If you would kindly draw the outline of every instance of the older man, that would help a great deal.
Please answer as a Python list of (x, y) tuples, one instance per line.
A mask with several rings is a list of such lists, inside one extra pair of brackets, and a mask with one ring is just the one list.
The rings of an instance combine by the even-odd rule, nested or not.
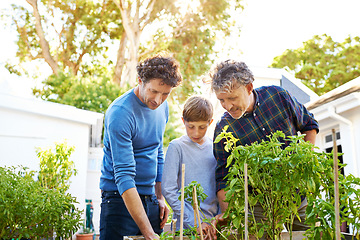
[[(211, 86), (222, 106), (226, 111), (216, 126), (215, 131), (215, 137), (221, 132), (224, 126), (229, 125), (229, 129), (239, 141), (239, 145), (250, 145), (254, 142), (261, 142), (262, 139), (267, 140), (267, 136), (279, 130), (285, 133), (286, 136), (296, 135), (298, 131), (305, 134), (305, 141), (309, 141), (314, 144), (316, 135), (319, 130), (318, 124), (311, 113), (288, 92), (283, 88), (276, 86), (266, 86), (255, 89), (253, 87), (254, 76), (245, 63), (231, 60), (228, 60), (217, 64), (210, 74), (211, 82)], [(217, 222), (225, 221), (222, 217), (228, 206), (225, 201), (225, 193), (226, 181), (224, 178), (228, 172), (226, 164), (229, 153), (224, 150), (224, 142), (214, 143), (214, 154), (217, 161), (216, 179), (217, 185), (217, 193), (222, 213), (216, 217)], [(308, 228), (304, 223), (305, 211), (307, 203), (305, 198), (299, 210), (299, 214), (302, 220), (301, 222), (296, 220), (292, 230), (302, 230)], [(262, 215), (261, 209), (257, 214), (260, 218)]]

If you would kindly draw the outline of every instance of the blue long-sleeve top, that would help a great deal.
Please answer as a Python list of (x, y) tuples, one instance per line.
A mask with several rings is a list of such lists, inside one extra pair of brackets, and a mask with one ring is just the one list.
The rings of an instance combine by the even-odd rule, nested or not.
[(105, 115), (104, 128), (104, 153), (103, 162), (101, 170), (100, 189), (107, 191), (114, 191), (118, 190), (121, 195), (128, 189), (136, 187), (139, 194), (144, 195), (150, 195), (155, 193), (154, 186), (156, 182), (161, 182), (164, 159), (162, 144), (163, 144), (163, 136), (169, 113), (168, 104), (166, 101), (153, 111), (149, 108), (137, 97), (132, 89), (115, 100), (109, 107)]

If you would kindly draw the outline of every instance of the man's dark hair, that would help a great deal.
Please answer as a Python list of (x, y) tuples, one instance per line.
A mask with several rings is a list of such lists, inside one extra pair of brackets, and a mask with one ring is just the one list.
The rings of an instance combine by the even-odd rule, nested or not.
[(166, 57), (161, 55), (156, 55), (155, 57), (148, 58), (141, 62), (137, 66), (137, 72), (139, 76), (143, 83), (146, 83), (152, 79), (156, 78), (157, 79), (162, 79), (164, 83), (172, 87), (176, 87), (180, 84), (182, 80), (182, 76), (180, 72), (180, 66), (178, 62), (174, 58), (170, 57)]

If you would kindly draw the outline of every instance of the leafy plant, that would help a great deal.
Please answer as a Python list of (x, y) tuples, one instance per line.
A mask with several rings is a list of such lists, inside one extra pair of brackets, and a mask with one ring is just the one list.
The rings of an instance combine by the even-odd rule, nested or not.
[(38, 179), (43, 186), (50, 189), (55, 189), (64, 192), (68, 190), (70, 186), (70, 178), (77, 173), (75, 166), (73, 161), (69, 160), (70, 156), (74, 150), (74, 147), (68, 147), (65, 141), (64, 143), (56, 143), (55, 148), (55, 152), (50, 148), (43, 150), (39, 148), (36, 150), (38, 158), (40, 159), (40, 169)]
[(85, 226), (85, 222), (84, 224), (83, 222), (82, 227), (79, 233), (77, 234), (89, 234), (94, 232), (94, 230), (90, 228)]
[[(205, 200), (207, 197), (207, 196), (204, 192), (204, 190), (202, 186), (196, 181), (192, 181), (191, 183), (184, 187), (184, 200), (190, 202), (192, 206), (193, 204), (194, 206), (193, 195), (193, 190), (195, 186), (197, 197), (198, 203)], [(179, 196), (179, 200), (181, 200), (181, 196)]]
[[(57, 238), (68, 238), (79, 229), (81, 222), (82, 211), (76, 208), (77, 200), (65, 191), (69, 189), (70, 177), (77, 172), (73, 167), (74, 163), (69, 160), (70, 154), (74, 149), (64, 144), (56, 144), (56, 153), (52, 153), (52, 150), (37, 151), (40, 161), (40, 172), (30, 171), (26, 168), (22, 167), (0, 167), (0, 219), (5, 220), (0, 222), (0, 239), (19, 239), (24, 238), (28, 239)], [(37, 173), (38, 179), (34, 180)]]
[[(321, 191), (308, 196), (309, 205), (306, 210), (307, 218), (307, 222), (311, 227), (307, 234), (309, 238), (317, 239), (321, 236), (325, 239), (335, 239), (335, 233), (334, 229), (335, 223), (335, 214), (334, 183), (334, 176), (329, 172), (321, 172), (322, 177), (319, 182)], [(340, 221), (351, 225), (353, 229), (353, 236), (360, 240), (360, 188), (359, 190), (360, 182), (360, 178), (355, 178), (352, 174), (345, 176), (339, 174), (339, 193), (340, 217), (341, 217)]]
[[(224, 150), (232, 152), (227, 161), (229, 172), (227, 176), (226, 201), (230, 204), (224, 216), (229, 218), (230, 228), (235, 228), (241, 237), (243, 236), (245, 215), (244, 204), (245, 200), (244, 193), (244, 164), (247, 163), (248, 167), (249, 194), (248, 198), (250, 215), (249, 220), (249, 233), (259, 239), (266, 232), (271, 239), (279, 239), (284, 224), (287, 228), (292, 239), (292, 225), (296, 217), (300, 220), (297, 211), (301, 203), (301, 196), (306, 196), (308, 202), (306, 222), (311, 227), (307, 232), (308, 236), (315, 239), (320, 239), (320, 232), (325, 239), (333, 239), (335, 222), (333, 175), (333, 162), (332, 154), (313, 151), (314, 146), (310, 143), (303, 140), (304, 135), (285, 137), (284, 133), (278, 131), (267, 137), (269, 141), (256, 142), (248, 146), (236, 146), (237, 139), (225, 127), (223, 131), (214, 141), (219, 142), (222, 138), (226, 139)], [(340, 189), (341, 195), (340, 204), (342, 221), (347, 221), (359, 227), (359, 191), (355, 190), (359, 188), (359, 179), (350, 175), (346, 177), (340, 177)], [(255, 205), (260, 205), (264, 210), (264, 218), (255, 219), (254, 212)], [(319, 226), (314, 223), (320, 222)]]
[(41, 185), (39, 181), (34, 181), (34, 176), (36, 172), (27, 169), (23, 167), (0, 167), (0, 220), (0, 239), (20, 239), (22, 238), (31, 239), (52, 238), (54, 233), (57, 238), (61, 237), (66, 238), (71, 237), (74, 232), (80, 227), (81, 217), (81, 212), (75, 207), (76, 199), (69, 194), (52, 189), (47, 188)]
[[(208, 196), (204, 193), (204, 190), (200, 183), (199, 184), (197, 181), (193, 181), (184, 187), (184, 200), (189, 202), (193, 207), (194, 211), (194, 217), (195, 221), (199, 220), (196, 218), (197, 214), (196, 210), (200, 211), (203, 215), (205, 218), (205, 214), (201, 211), (200, 204), (200, 202), (205, 200)], [(194, 238), (198, 237), (197, 230), (196, 226), (193, 227), (188, 229), (184, 229), (184, 234), (191, 236)], [(197, 210), (194, 200), (194, 190), (196, 193), (197, 201), (198, 205), (197, 206)], [(181, 194), (178, 199), (181, 201)], [(198, 222), (198, 225), (202, 224), (201, 223)]]

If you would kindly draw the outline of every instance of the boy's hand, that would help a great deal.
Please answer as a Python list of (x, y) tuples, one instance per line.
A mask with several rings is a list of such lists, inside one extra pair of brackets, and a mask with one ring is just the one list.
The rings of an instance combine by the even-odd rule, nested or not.
[(224, 213), (223, 213), (216, 215), (214, 219), (211, 221), (211, 225), (213, 226), (211, 226), (213, 233), (214, 231), (214, 237), (212, 239), (216, 240), (217, 238), (216, 233), (216, 229), (213, 227), (223, 226), (227, 224), (227, 220), (224, 218), (223, 217)]
[[(201, 224), (202, 230), (204, 237), (205, 240), (209, 240), (216, 239), (213, 237), (216, 237), (216, 231), (210, 224), (202, 222)], [(200, 228), (197, 228), (197, 231), (199, 235), (200, 233)]]

